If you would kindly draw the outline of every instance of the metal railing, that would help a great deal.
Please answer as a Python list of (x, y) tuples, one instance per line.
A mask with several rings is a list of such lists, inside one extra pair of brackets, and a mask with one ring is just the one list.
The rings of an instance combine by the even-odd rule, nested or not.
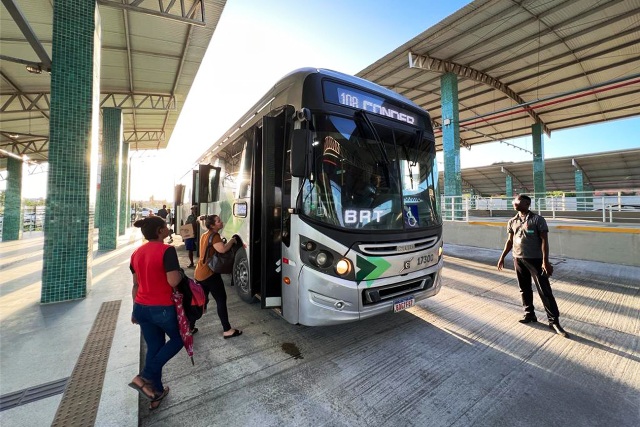
[[(549, 218), (556, 219), (562, 218), (610, 223), (617, 222), (640, 223), (640, 196), (594, 196), (589, 194), (582, 196), (557, 196), (532, 199), (531, 209)], [(510, 217), (514, 215), (514, 211), (510, 201), (514, 199), (510, 197), (442, 196), (441, 203), (442, 219), (448, 221), (469, 221), (469, 218), (482, 217)]]

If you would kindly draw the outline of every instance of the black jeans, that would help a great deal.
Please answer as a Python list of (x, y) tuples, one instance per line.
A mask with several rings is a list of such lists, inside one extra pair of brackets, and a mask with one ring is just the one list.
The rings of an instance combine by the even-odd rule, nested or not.
[(223, 281), (220, 274), (215, 273), (207, 279), (198, 282), (202, 285), (206, 297), (210, 293), (216, 302), (217, 308), (217, 313), (222, 325), (223, 329), (225, 332), (231, 329), (228, 317), (228, 313), (226, 303), (227, 297)]
[(535, 315), (533, 300), (533, 293), (531, 283), (532, 277), (547, 314), (548, 319), (550, 323), (558, 323), (559, 319), (559, 312), (557, 304), (552, 292), (548, 276), (542, 272), (542, 259), (530, 258), (514, 258), (514, 266), (521, 295), (523, 307), (526, 315)]

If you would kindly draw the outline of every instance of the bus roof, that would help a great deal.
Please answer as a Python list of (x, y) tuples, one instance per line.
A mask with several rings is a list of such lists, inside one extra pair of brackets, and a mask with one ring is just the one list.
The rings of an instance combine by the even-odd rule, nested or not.
[(332, 70), (319, 68), (307, 67), (294, 70), (284, 76), (275, 83), (273, 87), (232, 126), (217, 139), (198, 159), (197, 164), (202, 162), (216, 145), (226, 141), (246, 123), (275, 98), (282, 90), (291, 86), (297, 83), (302, 83), (306, 77), (312, 74), (319, 74), (337, 79), (363, 88), (412, 107), (419, 111), (422, 111), (428, 114), (424, 109), (396, 92), (379, 85), (358, 77)]

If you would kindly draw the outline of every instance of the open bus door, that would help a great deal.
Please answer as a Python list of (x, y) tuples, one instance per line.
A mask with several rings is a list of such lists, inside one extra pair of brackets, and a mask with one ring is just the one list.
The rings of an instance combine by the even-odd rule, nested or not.
[[(285, 113), (274, 117), (263, 117), (262, 135), (256, 134), (259, 157), (255, 156), (256, 164), (256, 177), (261, 177), (261, 183), (255, 187), (260, 193), (256, 201), (260, 200), (260, 208), (254, 211), (255, 226), (259, 223), (260, 245), (259, 252), (260, 256), (259, 273), (254, 276), (260, 278), (261, 308), (274, 308), (282, 306), (282, 282), (281, 267), (282, 251), (281, 247), (282, 215), (282, 195), (283, 161), (282, 154), (276, 156), (276, 153), (283, 153), (285, 126)], [(259, 267), (256, 262), (255, 267)]]

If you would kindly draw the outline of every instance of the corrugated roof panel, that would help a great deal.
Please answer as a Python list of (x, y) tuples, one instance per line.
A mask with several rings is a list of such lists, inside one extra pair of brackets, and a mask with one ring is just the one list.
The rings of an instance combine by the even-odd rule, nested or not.
[[(148, 132), (137, 141), (131, 140), (133, 149), (154, 149), (166, 147), (180, 111), (226, 2), (225, 0), (204, 0), (207, 27), (193, 26), (188, 42), (186, 37), (190, 24), (172, 19), (159, 18), (142, 12), (99, 5), (102, 32), (101, 67), (101, 93), (135, 94), (136, 99), (149, 94), (163, 94), (176, 96), (177, 110), (150, 110), (147, 102), (134, 116), (131, 101), (125, 106), (124, 115), (125, 134), (130, 136), (134, 129), (141, 135), (144, 130)], [(0, 90), (9, 94), (15, 93), (17, 89), (28, 92), (50, 92), (50, 76), (46, 72), (39, 75), (27, 73), (24, 65), (2, 60), (2, 70), (4, 78), (0, 80)], [(48, 0), (13, 0), (29, 22), (46, 51), (51, 55), (52, 21), (52, 2)], [(0, 8), (0, 38), (2, 42), (2, 54), (34, 62), (41, 62), (4, 8)], [(49, 130), (48, 111), (2, 113), (0, 120), (0, 131), (36, 133), (47, 139)], [(8, 139), (4, 133), (0, 133), (0, 144), (7, 144), (17, 152), (30, 152), (30, 146)], [(153, 2), (145, 2), (144, 7), (157, 9), (158, 5)], [(31, 158), (46, 159), (46, 153)], [(179, 11), (179, 3), (175, 3), (173, 11)], [(164, 132), (165, 139), (154, 138)], [(182, 68), (183, 75), (177, 75)], [(38, 106), (46, 104), (41, 101)]]

